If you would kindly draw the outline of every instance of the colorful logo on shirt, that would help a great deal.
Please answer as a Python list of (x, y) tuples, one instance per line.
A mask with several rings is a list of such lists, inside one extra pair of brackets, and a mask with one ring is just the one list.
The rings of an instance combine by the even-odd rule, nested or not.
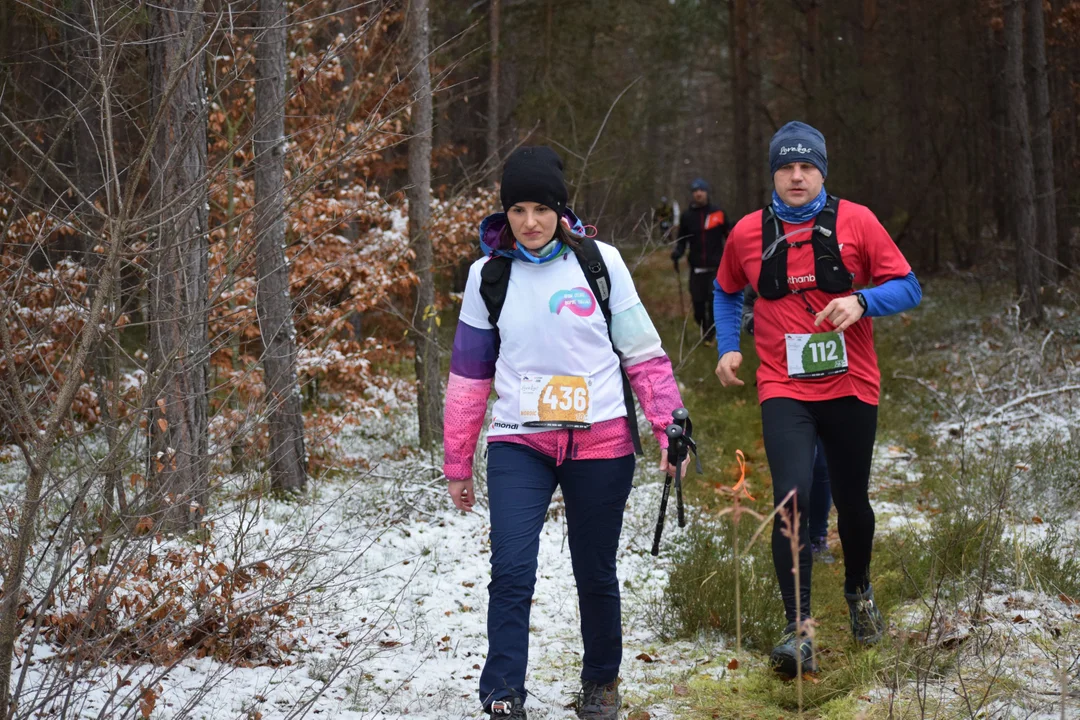
[(576, 315), (582, 317), (590, 316), (596, 310), (596, 301), (588, 288), (578, 287), (568, 290), (560, 290), (553, 294), (549, 302), (550, 312), (560, 314), (562, 309), (566, 308)]

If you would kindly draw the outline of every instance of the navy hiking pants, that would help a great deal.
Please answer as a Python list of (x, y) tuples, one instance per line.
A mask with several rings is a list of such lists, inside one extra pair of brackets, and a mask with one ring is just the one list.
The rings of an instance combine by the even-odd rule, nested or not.
[(491, 580), (488, 586), (488, 655), (480, 678), (479, 693), (484, 706), (514, 693), (526, 698), (525, 679), (528, 657), (530, 612), (537, 571), (540, 535), (555, 488), (562, 486), (572, 565), (578, 592), (584, 651), (581, 679), (606, 684), (617, 679), (622, 653), (621, 610), (616, 558), (624, 510), (631, 487), (635, 459), (633, 455), (603, 460), (566, 460), (556, 467), (555, 459), (520, 444), (493, 441), (488, 450), (488, 493), (491, 528)]

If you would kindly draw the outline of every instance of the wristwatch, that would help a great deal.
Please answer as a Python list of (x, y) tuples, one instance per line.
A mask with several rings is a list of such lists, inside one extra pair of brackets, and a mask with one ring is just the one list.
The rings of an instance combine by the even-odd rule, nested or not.
[(868, 307), (867, 302), (864, 296), (861, 292), (857, 292), (853, 294), (857, 297), (859, 305), (860, 305), (864, 312), (867, 311)]

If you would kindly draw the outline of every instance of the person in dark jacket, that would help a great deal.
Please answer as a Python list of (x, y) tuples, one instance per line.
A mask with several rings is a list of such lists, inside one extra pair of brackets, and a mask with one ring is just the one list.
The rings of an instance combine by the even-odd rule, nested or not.
[(671, 255), (678, 271), (678, 262), (685, 252), (690, 270), (689, 285), (695, 320), (700, 325), (702, 337), (709, 343), (715, 335), (712, 302), (712, 281), (717, 272), (730, 226), (729, 220), (723, 210), (710, 201), (710, 185), (699, 177), (690, 186), (692, 198), (689, 208), (681, 214), (676, 243)]

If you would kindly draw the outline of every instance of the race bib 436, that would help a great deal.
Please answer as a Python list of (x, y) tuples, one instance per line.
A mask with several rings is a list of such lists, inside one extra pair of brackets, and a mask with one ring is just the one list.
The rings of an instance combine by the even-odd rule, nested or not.
[(789, 377), (797, 379), (814, 378), (844, 373), (848, 371), (848, 360), (845, 341), (843, 332), (825, 332), (810, 334), (785, 334), (788, 373)]
[(592, 381), (587, 378), (572, 376), (527, 375), (522, 377), (519, 400), (520, 414), (523, 426), (530, 427), (588, 429), (591, 425), (590, 418), (591, 404), (590, 391)]

